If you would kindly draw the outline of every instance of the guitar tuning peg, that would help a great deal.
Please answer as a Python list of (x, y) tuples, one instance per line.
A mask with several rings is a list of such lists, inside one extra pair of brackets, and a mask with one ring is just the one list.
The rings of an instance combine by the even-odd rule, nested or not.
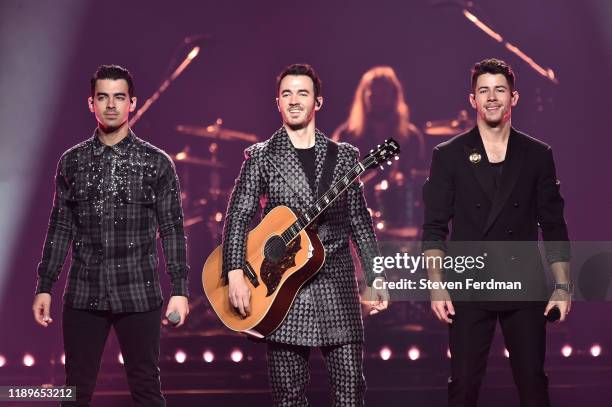
[(393, 162), (389, 160), (388, 162), (387, 160), (387, 165), (391, 165), (392, 163)]
[(370, 152), (371, 153), (375, 150), (373, 149), (371, 149)]
[(378, 144), (377, 147), (380, 148), (380, 144)]
[(380, 167), (381, 170), (384, 170), (384, 166), (382, 164)]
[(399, 156), (396, 155), (394, 158), (395, 160), (399, 160)]

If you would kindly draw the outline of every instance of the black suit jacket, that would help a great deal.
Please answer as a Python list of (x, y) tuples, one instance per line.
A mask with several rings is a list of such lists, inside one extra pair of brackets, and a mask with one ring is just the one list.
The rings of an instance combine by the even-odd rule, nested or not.
[[(442, 249), (449, 255), (475, 255), (487, 253), (485, 269), (460, 274), (447, 270), (447, 278), (451, 280), (470, 278), (487, 281), (491, 279), (522, 282), (525, 290), (518, 292), (505, 291), (463, 292), (466, 296), (458, 299), (509, 300), (543, 300), (548, 294), (537, 244), (539, 227), (546, 247), (546, 256), (549, 263), (569, 260), (570, 256), (567, 227), (563, 215), (564, 201), (559, 191), (560, 184), (556, 176), (552, 150), (549, 145), (511, 128), (500, 184), (492, 198), (488, 193), (492, 179), (486, 153), (477, 127), (469, 131), (437, 146), (433, 151), (430, 174), (423, 188), (423, 199), (425, 206), (425, 218), (422, 238), (424, 250), (435, 248)], [(445, 243), (450, 230), (450, 244)]]

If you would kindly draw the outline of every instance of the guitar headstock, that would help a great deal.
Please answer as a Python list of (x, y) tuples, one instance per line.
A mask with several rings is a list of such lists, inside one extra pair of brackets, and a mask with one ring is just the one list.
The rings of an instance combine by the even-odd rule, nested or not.
[(382, 145), (378, 145), (376, 149), (371, 150), (371, 152), (365, 156), (361, 162), (365, 169), (369, 169), (379, 165), (382, 166), (386, 161), (389, 166), (392, 162), (391, 159), (399, 159), (398, 155), (400, 152), (400, 147), (398, 142), (391, 138), (388, 138)]

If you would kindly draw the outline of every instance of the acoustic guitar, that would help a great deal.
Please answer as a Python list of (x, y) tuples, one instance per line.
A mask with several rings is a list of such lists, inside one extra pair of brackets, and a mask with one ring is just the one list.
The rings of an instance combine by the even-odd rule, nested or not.
[(399, 145), (394, 139), (389, 139), (372, 151), (334, 184), (309, 210), (299, 216), (287, 206), (278, 206), (272, 209), (247, 236), (245, 261), (242, 268), (245, 278), (251, 283), (251, 314), (243, 318), (229, 301), (228, 286), (222, 275), (222, 245), (218, 246), (208, 257), (203, 268), (202, 277), (203, 289), (212, 307), (224, 325), (230, 329), (260, 338), (270, 335), (282, 324), (296, 296), (303, 285), (317, 274), (325, 260), (324, 248), (315, 231), (309, 227), (327, 207), (367, 170), (380, 165), (385, 162), (390, 165), (392, 157), (397, 159), (400, 151)]

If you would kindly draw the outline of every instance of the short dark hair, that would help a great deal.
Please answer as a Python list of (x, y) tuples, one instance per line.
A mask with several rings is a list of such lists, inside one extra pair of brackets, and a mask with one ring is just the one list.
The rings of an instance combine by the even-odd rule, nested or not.
[(493, 74), (502, 74), (507, 80), (511, 91), (514, 91), (515, 83), (515, 75), (510, 65), (504, 61), (494, 58), (488, 58), (476, 63), (471, 70), (471, 88), (474, 92), (478, 76), (486, 73)]
[(278, 95), (280, 88), (280, 84), (283, 78), (289, 75), (304, 75), (310, 77), (313, 82), (314, 88), (314, 95), (315, 99), (321, 95), (322, 91), (322, 82), (321, 80), (312, 66), (308, 64), (293, 64), (288, 66), (277, 76), (276, 83), (276, 94)]
[(128, 91), (129, 97), (134, 97), (134, 89), (133, 78), (130, 72), (126, 69), (120, 66), (116, 65), (100, 65), (96, 71), (91, 79), (91, 97), (95, 96), (95, 86), (97, 80), (105, 79), (109, 79), (116, 80), (123, 79), (127, 82), (128, 86)]

